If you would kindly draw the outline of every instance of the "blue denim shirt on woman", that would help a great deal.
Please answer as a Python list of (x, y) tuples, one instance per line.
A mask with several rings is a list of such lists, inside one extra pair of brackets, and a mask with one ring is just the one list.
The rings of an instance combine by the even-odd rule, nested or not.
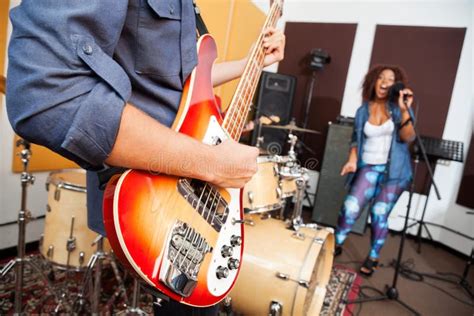
[[(19, 6), (11, 10), (10, 16), (13, 28), (9, 49), (9, 60), (6, 95), (8, 115), (15, 132), (29, 141), (43, 145), (76, 162), (85, 169), (100, 170), (111, 151), (116, 138), (124, 106), (128, 102), (167, 126), (171, 125), (176, 115), (185, 81), (197, 63), (195, 18), (192, 0), (91, 0), (85, 1), (69, 0), (51, 1), (23, 0)], [(98, 180), (96, 175), (88, 172), (88, 211), (89, 227), (105, 235), (102, 220), (102, 191), (98, 191)]]
[[(383, 183), (395, 183), (406, 184), (411, 180), (412, 176), (411, 156), (409, 151), (408, 144), (401, 140), (399, 134), (402, 117), (400, 109), (398, 105), (393, 103), (387, 103), (386, 106), (389, 114), (394, 123), (395, 127), (393, 132), (390, 150), (387, 165), (385, 178)], [(364, 132), (364, 127), (370, 116), (368, 102), (364, 102), (358, 109), (356, 113), (354, 125), (351, 142), (351, 148), (356, 147), (357, 149), (357, 169), (361, 168), (363, 165), (362, 155), (364, 143), (366, 138)], [(347, 185), (351, 185), (354, 178), (355, 173), (350, 173), (346, 182)], [(414, 117), (411, 109), (409, 109), (411, 115)]]

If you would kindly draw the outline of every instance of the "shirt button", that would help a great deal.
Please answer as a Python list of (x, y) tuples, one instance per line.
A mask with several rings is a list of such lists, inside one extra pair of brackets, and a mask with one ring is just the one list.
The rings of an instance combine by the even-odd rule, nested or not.
[(174, 7), (175, 6), (171, 5), (169, 7), (169, 12), (172, 16), (174, 13)]
[(84, 46), (82, 48), (83, 52), (88, 55), (91, 55), (93, 51), (93, 49), (91, 45), (89, 44), (84, 44)]

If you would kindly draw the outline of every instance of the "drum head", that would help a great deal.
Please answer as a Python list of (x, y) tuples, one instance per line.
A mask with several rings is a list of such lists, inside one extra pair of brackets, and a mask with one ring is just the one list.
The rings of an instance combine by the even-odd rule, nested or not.
[[(334, 238), (332, 230), (324, 228), (316, 230), (307, 228), (300, 229), (300, 236), (295, 236), (293, 231), (286, 228), (285, 223), (272, 218), (262, 219), (257, 216), (247, 215), (246, 219), (252, 219), (254, 226), (246, 226), (244, 252), (242, 267), (234, 288), (231, 292), (232, 304), (236, 312), (246, 315), (270, 315), (269, 307), (272, 302), (276, 302), (282, 306), (282, 316), (318, 315), (323, 303), (326, 291), (326, 286), (329, 280), (333, 259)], [(298, 281), (304, 281), (306, 284), (299, 284)]]
[(66, 189), (70, 188), (72, 189), (76, 189), (80, 191), (86, 192), (86, 172), (81, 169), (72, 169), (68, 170), (62, 170), (50, 173), (46, 181), (47, 185), (52, 184), (56, 186), (61, 186)]

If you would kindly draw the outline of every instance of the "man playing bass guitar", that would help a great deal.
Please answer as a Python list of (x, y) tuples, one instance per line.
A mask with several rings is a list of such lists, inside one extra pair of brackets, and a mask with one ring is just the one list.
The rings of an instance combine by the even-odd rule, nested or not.
[[(186, 81), (197, 64), (196, 31), (195, 13), (192, 0), (91, 0), (86, 3), (79, 1), (45, 1), (23, 0), (21, 4), (10, 12), (13, 30), (9, 47), (9, 61), (7, 81), (7, 108), (10, 121), (15, 131), (27, 140), (47, 147), (87, 169), (88, 218), (91, 229), (105, 236), (102, 214), (103, 191), (99, 190), (99, 183), (96, 172), (115, 166), (202, 180), (223, 188), (241, 188), (256, 173), (258, 150), (229, 139), (215, 146), (211, 146), (170, 128), (176, 116)], [(265, 55), (264, 66), (280, 61), (284, 55), (285, 38), (282, 32), (274, 28), (266, 28), (264, 41)], [(217, 64), (212, 69), (212, 85), (216, 86), (240, 76), (247, 62), (245, 59)], [(199, 309), (171, 301), (155, 311), (164, 315), (211, 315), (216, 313), (216, 307)]]

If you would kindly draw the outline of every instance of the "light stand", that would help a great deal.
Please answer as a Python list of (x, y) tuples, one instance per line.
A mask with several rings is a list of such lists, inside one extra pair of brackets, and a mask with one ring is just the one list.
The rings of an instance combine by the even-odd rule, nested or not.
[(309, 115), (313, 93), (314, 86), (316, 82), (317, 73), (317, 69), (312, 69), (312, 71), (310, 83), (309, 88), (307, 92), (305, 103), (305, 109), (303, 123), (303, 128), (307, 128), (308, 123)]
[(35, 178), (32, 174), (28, 173), (28, 166), (31, 156), (30, 143), (23, 139), (19, 139), (16, 144), (16, 147), (23, 146), (23, 148), (19, 154), (23, 165), (23, 170), (21, 174), (21, 207), (18, 216), (18, 221), (19, 229), (18, 234), (17, 257), (8, 262), (0, 272), (0, 279), (5, 277), (12, 268), (15, 268), (16, 281), (15, 285), (14, 304), (14, 310), (16, 315), (21, 315), (22, 309), (23, 280), (24, 278), (24, 265), (25, 263), (31, 266), (46, 283), (48, 288), (55, 297), (56, 301), (60, 302), (57, 294), (52, 289), (52, 284), (48, 278), (44, 275), (39, 267), (30, 258), (25, 256), (26, 230), (26, 224), (31, 218), (31, 214), (26, 205), (27, 201), (27, 189), (29, 185), (34, 183)]
[(328, 53), (324, 50), (320, 48), (316, 48), (311, 50), (309, 54), (309, 67), (312, 71), (311, 81), (307, 93), (305, 101), (305, 110), (304, 115), (303, 128), (307, 128), (308, 121), (311, 103), (314, 87), (316, 80), (316, 71), (324, 68), (324, 64), (330, 64), (331, 58)]
[[(331, 61), (331, 57), (327, 52), (320, 48), (315, 48), (317, 49), (312, 49), (309, 55), (309, 67), (311, 70), (311, 78), (308, 91), (306, 95), (305, 102), (305, 110), (303, 120), (303, 128), (306, 129), (308, 125), (310, 110), (314, 87), (316, 82), (317, 72), (318, 70), (323, 69), (325, 64), (329, 64)], [(304, 190), (304, 197), (309, 203), (311, 210), (313, 206), (306, 186)], [(305, 145), (303, 141), (305, 140), (305, 135), (303, 135), (303, 140), (300, 140), (300, 143), (307, 149), (314, 154), (314, 152)], [(306, 180), (304, 184), (306, 185)]]

